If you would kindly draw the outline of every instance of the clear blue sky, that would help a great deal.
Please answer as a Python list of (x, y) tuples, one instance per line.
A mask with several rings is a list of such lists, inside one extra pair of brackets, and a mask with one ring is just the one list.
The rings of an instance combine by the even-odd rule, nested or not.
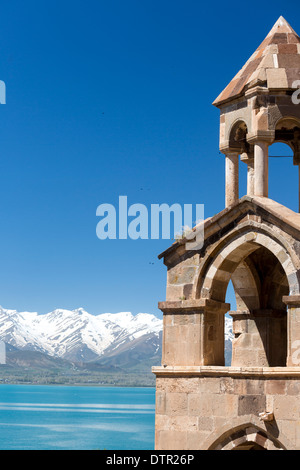
[[(205, 216), (211, 216), (224, 208), (224, 158), (218, 151), (219, 111), (210, 104), (244, 64), (267, 34), (279, 16), (283, 15), (296, 31), (300, 32), (299, 1), (254, 1), (250, 5), (239, 2), (202, 2), (198, 0), (116, 0), (54, 1), (12, 0), (1, 4), (1, 28), (0, 77), (7, 85), (7, 105), (0, 105), (1, 244), (0, 303), (3, 307), (44, 313), (54, 309), (83, 307), (91, 313), (124, 311), (158, 313), (157, 302), (165, 298), (166, 268), (156, 256), (170, 245), (168, 240), (99, 240), (96, 236), (96, 207), (102, 203), (117, 204), (119, 195), (128, 195), (128, 204), (141, 203), (149, 207), (153, 203), (205, 204)], [(297, 170), (289, 159), (279, 162), (271, 162), (270, 196), (297, 210), (298, 193)], [(289, 185), (281, 183), (283, 171), (290, 179)]]

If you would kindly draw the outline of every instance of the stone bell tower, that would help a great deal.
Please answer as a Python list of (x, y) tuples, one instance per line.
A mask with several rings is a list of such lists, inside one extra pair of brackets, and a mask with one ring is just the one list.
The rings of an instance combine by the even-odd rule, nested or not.
[(299, 108), (293, 103), (292, 98), (295, 88), (300, 86), (300, 68), (300, 44), (298, 35), (281, 16), (266, 38), (236, 76), (213, 103), (221, 110), (220, 127), (220, 149), (226, 156), (226, 208), (239, 199), (239, 186), (238, 175), (239, 157), (248, 166), (247, 192), (248, 196), (257, 196), (268, 197), (268, 146), (275, 142), (283, 142), (289, 145), (294, 153), (294, 165), (300, 166), (300, 147)]
[[(167, 267), (166, 301), (160, 302), (159, 306), (163, 313), (163, 343), (162, 366), (152, 368), (156, 376), (156, 449), (206, 450), (231, 449), (247, 450), (300, 449), (300, 214), (295, 212), (268, 198), (268, 149), (273, 142), (287, 143), (293, 151), (293, 164), (300, 165), (300, 104), (294, 103), (293, 96), (300, 80), (300, 38), (282, 16), (255, 52), (213, 104), (220, 109), (220, 150), (225, 155), (226, 181), (225, 210), (203, 222), (204, 240), (192, 249), (185, 239), (179, 240), (159, 256)], [(225, 314), (230, 314), (233, 322), (232, 360), (230, 367), (224, 364), (224, 334)], [(239, 161), (247, 165), (247, 195), (239, 197)], [(225, 297), (229, 281), (233, 283), (236, 299), (236, 311), (231, 311)]]

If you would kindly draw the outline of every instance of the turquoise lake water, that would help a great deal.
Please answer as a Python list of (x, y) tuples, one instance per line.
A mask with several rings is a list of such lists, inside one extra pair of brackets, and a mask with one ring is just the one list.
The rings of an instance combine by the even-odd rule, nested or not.
[(154, 450), (155, 388), (130, 388), (63, 386), (13, 385), (0, 385), (0, 450), (7, 450)]

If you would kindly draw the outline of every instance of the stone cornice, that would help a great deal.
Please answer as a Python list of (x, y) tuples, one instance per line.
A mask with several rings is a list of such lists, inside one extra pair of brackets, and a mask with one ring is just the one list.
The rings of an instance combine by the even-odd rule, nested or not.
[(279, 377), (283, 378), (300, 377), (300, 367), (243, 367), (209, 366), (157, 366), (152, 368), (152, 372), (157, 376), (175, 377), (189, 377), (187, 376), (205, 377), (209, 376), (218, 378), (222, 376), (233, 377), (240, 377), (244, 378), (249, 377), (272, 378)]

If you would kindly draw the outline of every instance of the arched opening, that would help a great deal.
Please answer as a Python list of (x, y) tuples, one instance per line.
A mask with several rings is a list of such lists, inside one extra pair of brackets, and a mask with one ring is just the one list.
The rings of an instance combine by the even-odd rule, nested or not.
[[(208, 268), (200, 286), (200, 294), (202, 298), (208, 298), (220, 302), (225, 302), (228, 286), (231, 280), (236, 300), (236, 311), (229, 311), (233, 319), (232, 366), (243, 367), (281, 367), (286, 366), (288, 350), (287, 339), (287, 308), (282, 299), (290, 294), (289, 278), (294, 275), (295, 269), (288, 254), (282, 245), (263, 233), (248, 232), (229, 243), (218, 252)], [(212, 359), (217, 355), (213, 353), (214, 344), (211, 339), (210, 347)], [(216, 330), (223, 324), (216, 319), (216, 325), (210, 327)], [(224, 365), (220, 362), (211, 363), (207, 362), (207, 365)], [(210, 342), (210, 336), (206, 340)]]
[(236, 310), (230, 312), (233, 319), (232, 331), (234, 336), (232, 344), (232, 366), (286, 366), (287, 356), (287, 307), (282, 301), (283, 296), (290, 294), (287, 277), (280, 263), (271, 251), (264, 247), (260, 247), (243, 260), (236, 268), (231, 277), (235, 292), (237, 305)]
[(229, 133), (229, 147), (231, 152), (235, 152), (240, 155), (240, 159), (245, 165), (239, 165), (239, 198), (246, 194), (253, 194), (254, 170), (254, 148), (253, 144), (249, 144), (247, 141), (248, 128), (246, 123), (242, 120), (237, 120), (232, 126)]
[[(296, 212), (300, 211), (299, 187), (300, 171), (299, 173), (300, 163), (300, 120), (292, 116), (287, 116), (277, 121), (275, 128), (275, 136), (274, 143), (269, 148), (269, 197), (275, 200), (280, 199), (284, 205), (289, 207)], [(289, 190), (283, 187), (282, 180), (283, 174), (285, 181), (289, 181)], [(299, 167), (295, 169), (293, 165)]]
[[(246, 164), (248, 160), (248, 154), (244, 154), (240, 156), (240, 159), (243, 164), (239, 164), (239, 198), (241, 198), (248, 193), (248, 178), (249, 166)], [(254, 158), (253, 160), (253, 169), (254, 167)]]
[(246, 140), (248, 131), (247, 126), (245, 122), (241, 120), (240, 120), (236, 122), (235, 122), (232, 127), (229, 134), (229, 147), (234, 151), (235, 151), (240, 154), (247, 153), (249, 152), (250, 148), (250, 146)]
[[(233, 333), (233, 323), (232, 318), (228, 311), (225, 315), (224, 341), (224, 360), (225, 366), (231, 366), (232, 360), (232, 344), (234, 336)], [(236, 299), (235, 291), (231, 280), (230, 279), (226, 293), (226, 297), (225, 302), (231, 305), (231, 310), (235, 311), (237, 310)]]
[(294, 164), (298, 166), (300, 159), (300, 122), (298, 118), (292, 117), (286, 117), (279, 120), (276, 125), (275, 130), (275, 142), (280, 142), (285, 143), (289, 145), (293, 151), (294, 160)]
[[(290, 208), (296, 212), (298, 212), (299, 188), (299, 175), (298, 168), (293, 165), (294, 152), (291, 146), (287, 143), (280, 142), (276, 142), (269, 147), (269, 197), (274, 200), (280, 200), (282, 204)], [(283, 176), (284, 176), (285, 181), (288, 181), (288, 191), (282, 180)]]

